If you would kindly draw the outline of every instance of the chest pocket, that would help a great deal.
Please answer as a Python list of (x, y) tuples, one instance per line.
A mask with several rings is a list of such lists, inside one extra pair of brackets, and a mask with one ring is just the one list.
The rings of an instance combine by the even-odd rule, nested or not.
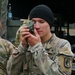
[(56, 56), (58, 53), (57, 45), (57, 41), (53, 43), (48, 42), (44, 47), (49, 55), (50, 59), (54, 60)]

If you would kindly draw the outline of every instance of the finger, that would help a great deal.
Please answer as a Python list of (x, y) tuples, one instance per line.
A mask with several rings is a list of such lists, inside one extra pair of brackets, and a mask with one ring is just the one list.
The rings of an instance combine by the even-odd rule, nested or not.
[(34, 31), (35, 36), (39, 36), (39, 35), (36, 30), (35, 28)]
[(27, 26), (23, 27), (20, 31), (21, 33), (24, 32), (28, 32), (29, 30)]
[(26, 41), (28, 37), (29, 39), (30, 35), (24, 35), (26, 36), (22, 36), (21, 39), (22, 41)]
[(22, 32), (21, 35), (23, 36), (30, 35), (30, 32)]
[(25, 38), (25, 39), (29, 37), (30, 37), (30, 35), (26, 35), (22, 37)]

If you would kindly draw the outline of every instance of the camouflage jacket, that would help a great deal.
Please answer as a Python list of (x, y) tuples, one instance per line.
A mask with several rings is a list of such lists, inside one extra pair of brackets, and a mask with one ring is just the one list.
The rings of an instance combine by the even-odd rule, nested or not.
[(8, 5), (8, 0), (0, 0), (0, 19), (2, 26), (1, 30), (0, 28), (1, 32), (0, 30), (0, 36), (4, 37), (2, 38), (7, 38), (7, 33), (6, 35), (7, 31), (7, 19), (8, 7), (7, 9)]
[(54, 33), (52, 37), (52, 38), (43, 44), (40, 42), (36, 45), (32, 47), (30, 46), (26, 49), (23, 48), (21, 44), (20, 44), (19, 48), (20, 48), (19, 52), (18, 50), (14, 51), (9, 60), (8, 63), (7, 70), (8, 68), (8, 75), (71, 75), (72, 66), (72, 62), (74, 54), (72, 53), (70, 43), (66, 40), (58, 38)]
[(20, 44), (21, 36), (21, 29), (25, 26), (28, 21), (28, 19), (25, 19), (23, 22), (22, 26), (19, 26), (21, 27), (17, 30), (15, 40), (14, 44), (17, 48), (19, 44)]
[(7, 75), (7, 69), (6, 71), (7, 62), (9, 58), (9, 57), (14, 50), (16, 50), (16, 48), (8, 41), (4, 39), (3, 40), (0, 36), (0, 75)]

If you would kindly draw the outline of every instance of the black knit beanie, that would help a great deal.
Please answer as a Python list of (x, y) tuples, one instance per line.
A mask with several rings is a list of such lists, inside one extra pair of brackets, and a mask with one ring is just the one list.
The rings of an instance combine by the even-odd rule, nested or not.
[(33, 18), (41, 18), (48, 22), (51, 28), (54, 24), (54, 17), (52, 12), (50, 8), (47, 6), (43, 4), (39, 5), (38, 5), (33, 8), (30, 12), (29, 14), (30, 18), (30, 20)]

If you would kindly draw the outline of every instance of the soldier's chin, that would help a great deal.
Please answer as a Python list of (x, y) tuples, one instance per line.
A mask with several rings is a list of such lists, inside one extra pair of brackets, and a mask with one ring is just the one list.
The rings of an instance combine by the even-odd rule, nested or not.
[(43, 37), (43, 35), (39, 34), (40, 37)]

